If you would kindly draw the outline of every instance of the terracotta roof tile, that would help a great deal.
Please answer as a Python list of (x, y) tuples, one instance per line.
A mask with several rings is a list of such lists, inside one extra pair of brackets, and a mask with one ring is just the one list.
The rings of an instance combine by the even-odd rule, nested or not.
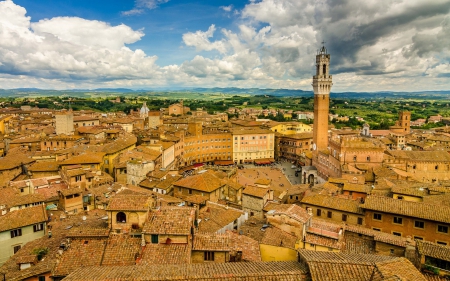
[[(376, 268), (381, 278), (378, 280), (402, 280), (407, 281), (411, 280), (418, 281), (425, 281), (427, 280), (417, 269), (410, 261), (403, 257), (390, 261), (384, 261), (375, 263)], [(374, 278), (373, 281), (379, 281)]]
[(361, 207), (365, 209), (382, 212), (402, 215), (434, 221), (448, 223), (450, 223), (450, 208), (443, 208), (439, 205), (418, 202), (414, 202), (402, 200), (399, 200), (381, 196), (372, 196), (374, 195), (366, 197), (364, 204)]
[(220, 263), (190, 264), (167, 265), (139, 266), (103, 267), (91, 267), (81, 268), (74, 272), (64, 280), (71, 281), (98, 281), (103, 280), (128, 281), (146, 280), (150, 281), (177, 280), (181, 281), (200, 280), (266, 281), (294, 281), (303, 280), (307, 269), (296, 261), (289, 262), (274, 262)]
[(264, 232), (263, 237), (260, 242), (262, 244), (270, 245), (280, 247), (295, 249), (295, 245), (297, 240), (297, 237), (282, 230), (278, 228), (274, 227), (267, 227)]
[(134, 265), (137, 257), (141, 249), (141, 239), (128, 236), (129, 235), (112, 235), (108, 240), (106, 247), (104, 251), (104, 255), (102, 261), (102, 266), (121, 265)]
[(149, 218), (145, 223), (143, 229), (143, 233), (152, 234), (162, 234), (185, 235), (189, 235), (193, 226), (194, 222), (195, 209), (187, 207), (160, 207), (160, 209), (154, 211), (149, 214)]
[(179, 180), (173, 183), (176, 187), (177, 186), (188, 188), (195, 190), (207, 192), (212, 192), (224, 185), (221, 179), (215, 175), (214, 171), (209, 170), (203, 173), (187, 177)]
[(160, 265), (179, 264), (177, 265), (185, 264), (189, 264), (191, 259), (191, 247), (192, 247), (190, 243), (182, 244), (147, 244), (143, 250), (142, 257), (138, 264), (147, 266), (152, 265)]
[(199, 219), (201, 220), (199, 224), (199, 232), (210, 232), (208, 233), (216, 232), (233, 222), (244, 214), (244, 212), (233, 208), (229, 208), (227, 209), (224, 205), (223, 207), (218, 204), (208, 204), (208, 205), (200, 210), (199, 215)]
[(60, 262), (55, 268), (53, 272), (53, 276), (67, 276), (76, 269), (82, 267), (97, 265), (101, 265), (102, 257), (107, 243), (107, 239), (72, 239), (69, 247), (63, 254)]
[(317, 194), (312, 195), (304, 197), (301, 202), (304, 205), (311, 205), (343, 211), (353, 213), (359, 214), (363, 214), (359, 206), (359, 202), (354, 200), (341, 198), (332, 196)]
[(0, 232), (14, 229), (22, 227), (39, 223), (46, 222), (48, 218), (45, 208), (45, 205), (38, 205), (40, 206), (30, 207), (10, 212), (0, 217)]
[(242, 251), (242, 261), (252, 262), (261, 261), (261, 256), (259, 242), (251, 238), (244, 235), (240, 235), (234, 232), (227, 230), (226, 233), (230, 235), (230, 238), (233, 251)]
[(289, 206), (286, 208), (278, 207), (274, 210), (269, 212), (265, 215), (269, 216), (274, 215), (285, 215), (302, 223), (306, 223), (312, 216), (308, 214), (306, 210), (295, 204), (285, 204)]
[(149, 209), (150, 205), (150, 196), (148, 195), (130, 195), (126, 196), (114, 196), (114, 197), (110, 199), (108, 206), (106, 210), (110, 211), (114, 210), (115, 211), (146, 211)]
[(242, 193), (243, 195), (247, 195), (259, 198), (263, 198), (270, 190), (266, 188), (256, 186), (252, 186), (250, 185), (246, 187), (245, 188)]
[(229, 252), (231, 249), (231, 243), (230, 238), (228, 234), (220, 234), (216, 233), (212, 234), (201, 234), (199, 233), (194, 236), (193, 242), (193, 246), (192, 250), (196, 251), (224, 251)]
[(450, 262), (450, 246), (439, 245), (439, 244), (431, 242), (418, 240), (416, 241), (417, 245), (417, 250), (419, 254), (439, 259), (443, 260), (448, 261)]

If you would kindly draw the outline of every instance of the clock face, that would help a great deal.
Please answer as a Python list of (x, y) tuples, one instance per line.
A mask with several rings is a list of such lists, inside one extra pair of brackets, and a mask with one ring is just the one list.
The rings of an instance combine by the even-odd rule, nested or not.
[(313, 150), (317, 150), (315, 149), (317, 148), (315, 142), (313, 145)]

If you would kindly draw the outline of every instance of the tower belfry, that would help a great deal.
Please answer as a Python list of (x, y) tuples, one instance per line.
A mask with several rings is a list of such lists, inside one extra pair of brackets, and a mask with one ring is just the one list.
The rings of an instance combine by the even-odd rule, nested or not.
[(316, 55), (316, 73), (313, 77), (313, 82), (312, 84), (314, 92), (314, 112), (313, 135), (313, 162), (317, 161), (317, 156), (319, 151), (326, 150), (328, 146), (328, 128), (329, 100), (330, 102), (329, 96), (332, 84), (332, 77), (329, 73), (330, 59), (330, 55), (324, 45), (323, 45)]

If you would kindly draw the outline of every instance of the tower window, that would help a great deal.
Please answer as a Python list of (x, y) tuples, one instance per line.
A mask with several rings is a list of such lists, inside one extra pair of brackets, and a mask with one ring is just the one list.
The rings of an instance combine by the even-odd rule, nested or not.
[(326, 75), (326, 64), (324, 64), (323, 67), (323, 75)]

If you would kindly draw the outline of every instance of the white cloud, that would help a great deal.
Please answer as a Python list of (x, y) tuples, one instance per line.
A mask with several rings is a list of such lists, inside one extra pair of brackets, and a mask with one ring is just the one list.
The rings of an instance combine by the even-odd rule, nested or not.
[(102, 47), (114, 49), (120, 49), (126, 44), (130, 44), (140, 40), (144, 33), (141, 31), (135, 31), (123, 24), (116, 26), (111, 26), (104, 22), (92, 20), (88, 20), (76, 17), (56, 17), (56, 18), (40, 20), (39, 22), (31, 24), (31, 28), (37, 34), (45, 36), (45, 34), (52, 34), (62, 41), (64, 41), (79, 45)]
[(217, 41), (211, 42), (209, 38), (212, 38), (216, 29), (213, 23), (205, 32), (201, 31), (197, 31), (194, 33), (190, 32), (183, 34), (182, 38), (186, 46), (195, 47), (197, 51), (209, 51), (216, 50), (222, 53), (226, 53), (226, 47), (223, 41)]
[(131, 10), (125, 11), (122, 12), (122, 15), (128, 16), (140, 14), (144, 13), (146, 9), (147, 10), (155, 9), (160, 5), (169, 2), (169, 0), (135, 0), (134, 6)]
[[(111, 26), (103, 22), (66, 17), (55, 18), (30, 24), (29, 17), (25, 17), (25, 10), (9, 1), (0, 3), (0, 12), (2, 19), (0, 26), (0, 73), (38, 77), (45, 79), (60, 79), (64, 81), (74, 80), (93, 80), (100, 81), (124, 78), (129, 79), (134, 79), (156, 75), (159, 67), (155, 64), (157, 58), (153, 56), (147, 56), (143, 51), (138, 49), (133, 51), (127, 48), (125, 44), (137, 41), (144, 35), (141, 31), (134, 31), (125, 25)], [(10, 20), (5, 23), (5, 18)]]
[(233, 5), (228, 5), (230, 6), (220, 6), (221, 9), (227, 12), (231, 12), (233, 9)]
[[(321, 41), (325, 40), (330, 53), (334, 83), (333, 89), (337, 91), (390, 90), (436, 90), (449, 88), (450, 32), (449, 0), (426, 1), (422, 0), (388, 0), (384, 1), (368, 0), (355, 5), (355, 1), (275, 0), (250, 1), (240, 12), (230, 5), (221, 7), (224, 11), (237, 12), (242, 16), (235, 22), (236, 30), (218, 29), (212, 21), (208, 29), (188, 32), (181, 37), (185, 46), (195, 48), (197, 55), (177, 65), (160, 66), (156, 64), (157, 57), (145, 54), (141, 49), (132, 50), (126, 45), (139, 41), (144, 35), (143, 30), (135, 30), (123, 24), (114, 26), (104, 22), (73, 17), (57, 17), (34, 22), (26, 14), (26, 10), (10, 1), (0, 1), (0, 86), (13, 85), (23, 86), (23, 81), (34, 87), (38, 85), (55, 88), (66, 87), (88, 87), (92, 85), (106, 87), (194, 86), (298, 88), (311, 91), (311, 77), (314, 71), (314, 60)], [(123, 13), (134, 14), (155, 8), (169, 0), (136, 1), (133, 9)]]

